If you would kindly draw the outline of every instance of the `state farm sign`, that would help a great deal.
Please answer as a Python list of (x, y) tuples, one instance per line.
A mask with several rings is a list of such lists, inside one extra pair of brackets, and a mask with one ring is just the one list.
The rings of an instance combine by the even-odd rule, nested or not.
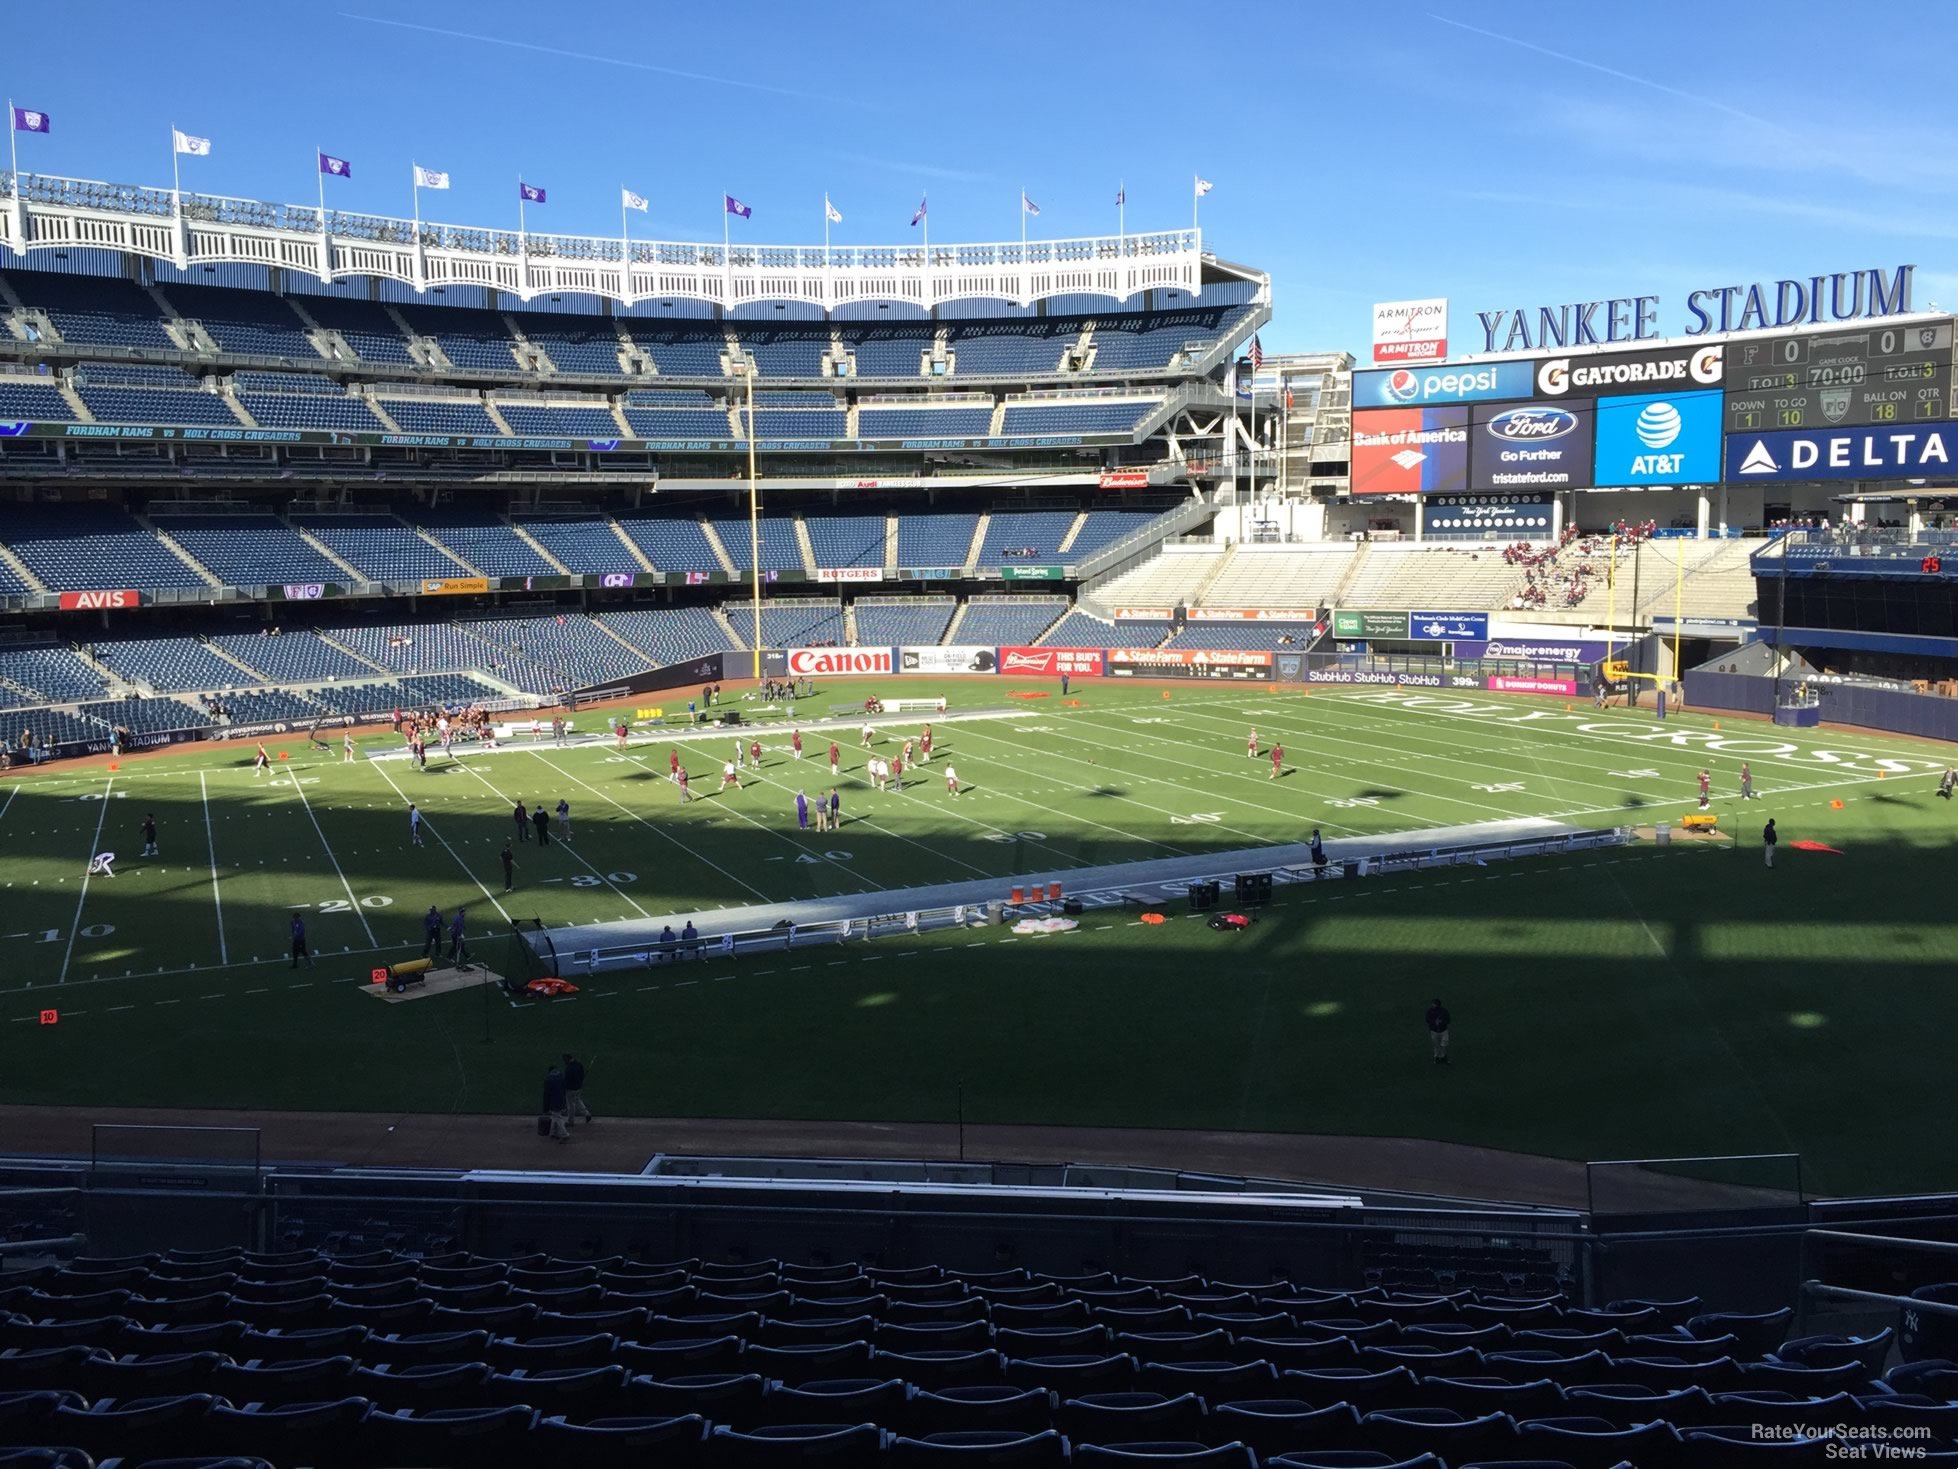
[(136, 590), (96, 590), (87, 591), (63, 592), (59, 594), (59, 607), (64, 610), (91, 609), (121, 609), (141, 606), (141, 593)]
[(1104, 671), (1104, 657), (1102, 649), (1024, 647), (1002, 647), (999, 651), (999, 672), (1011, 676), (1058, 676), (1063, 673), (1073, 676), (1101, 676)]
[(1418, 300), (1378, 303), (1373, 306), (1372, 360), (1377, 364), (1398, 364), (1440, 361), (1447, 355), (1447, 301), (1444, 297)]
[(894, 670), (893, 648), (824, 648), (787, 650), (786, 667), (790, 676), (893, 674)]

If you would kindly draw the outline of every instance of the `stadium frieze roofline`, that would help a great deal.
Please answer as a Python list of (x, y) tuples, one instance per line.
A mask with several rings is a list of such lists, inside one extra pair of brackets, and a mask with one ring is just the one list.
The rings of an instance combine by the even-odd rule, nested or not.
[(627, 305), (649, 299), (685, 298), (728, 308), (761, 301), (796, 301), (830, 310), (859, 301), (900, 302), (926, 308), (969, 298), (1028, 303), (1062, 294), (1097, 294), (1125, 300), (1152, 289), (1177, 289), (1199, 297), (1205, 279), (1267, 282), (1265, 277), (1205, 257), (1200, 230), (1188, 228), (1077, 238), (995, 242), (828, 246), (666, 241), (543, 233), (409, 219), (45, 175), (0, 173), (0, 258), (68, 248), (105, 248), (189, 268), (201, 264), (260, 264), (333, 281), (368, 276), (394, 280), (416, 290), (474, 284), (527, 299), (564, 291), (606, 297)]

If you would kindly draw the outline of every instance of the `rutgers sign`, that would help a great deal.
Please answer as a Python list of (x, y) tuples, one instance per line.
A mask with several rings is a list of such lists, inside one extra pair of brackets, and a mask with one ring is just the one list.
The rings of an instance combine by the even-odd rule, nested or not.
[(893, 648), (845, 648), (793, 649), (786, 652), (786, 672), (791, 676), (891, 674), (895, 672)]
[(87, 610), (91, 609), (112, 610), (141, 606), (141, 593), (136, 590), (97, 590), (89, 591), (64, 592), (59, 594), (59, 605), (62, 610)]

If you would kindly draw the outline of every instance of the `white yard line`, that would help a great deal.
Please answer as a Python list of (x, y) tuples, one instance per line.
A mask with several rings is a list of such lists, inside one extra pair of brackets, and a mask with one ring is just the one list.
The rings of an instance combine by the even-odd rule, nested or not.
[(10, 785), (6, 801), (0, 804), (0, 820), (4, 820), (6, 814), (21, 788), (23, 782), (15, 781)]
[(359, 919), (371, 946), (377, 942), (364, 911), (334, 853), (306, 797), (297, 770), (289, 776), (292, 787), (298, 795), (326, 855), (340, 879), (351, 909)]
[[(628, 904), (643, 918), (651, 918), (651, 914), (609, 878), (585, 858), (568, 842), (560, 838), (558, 845)], [(500, 800), (508, 800), (490, 782), (466, 762), (457, 762)]]
[[(508, 911), (434, 826), (424, 811), (421, 824), (422, 829), (434, 835), (464, 874), (478, 889), (507, 923), (512, 922)], [(376, 764), (372, 765), (405, 804), (412, 804), (384, 768)], [(371, 943), (372, 937), (370, 929), (369, 936)]]
[(722, 867), (626, 806), (580, 779), (566, 768), (544, 759), (542, 753), (534, 750), (529, 752), (571, 781), (624, 813), (636, 822), (754, 896), (764, 903), (773, 903), (775, 899)]
[(105, 784), (100, 801), (101, 810), (90, 848), (90, 860), (83, 876), (74, 917), (57, 983), (66, 984), (67, 976), (81, 924), (81, 918), (90, 882), (93, 859), (100, 849), (100, 841), (114, 781), (112, 776)]
[(221, 965), (228, 963), (228, 952), (225, 938), (218, 868), (216, 863), (214, 829), (209, 805), (207, 784), (204, 772), (200, 770), (199, 781), (210, 856), (210, 868), (219, 944)]

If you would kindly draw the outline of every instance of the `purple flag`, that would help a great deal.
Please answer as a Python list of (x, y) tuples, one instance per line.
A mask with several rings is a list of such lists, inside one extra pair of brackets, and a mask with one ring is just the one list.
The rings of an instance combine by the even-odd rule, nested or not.
[(921, 196), (921, 201), (910, 222), (911, 226), (915, 227), (927, 217), (927, 208), (928, 196)]
[(546, 190), (540, 186), (533, 186), (520, 181), (520, 197), (523, 202), (541, 204), (546, 202)]
[(349, 161), (320, 152), (318, 156), (319, 173), (346, 178), (351, 178), (351, 166)]
[(47, 113), (16, 106), (13, 110), (13, 130), (45, 134), (51, 132), (51, 119)]
[(731, 195), (724, 195), (724, 209), (726, 213), (746, 219), (752, 216), (752, 208)]

